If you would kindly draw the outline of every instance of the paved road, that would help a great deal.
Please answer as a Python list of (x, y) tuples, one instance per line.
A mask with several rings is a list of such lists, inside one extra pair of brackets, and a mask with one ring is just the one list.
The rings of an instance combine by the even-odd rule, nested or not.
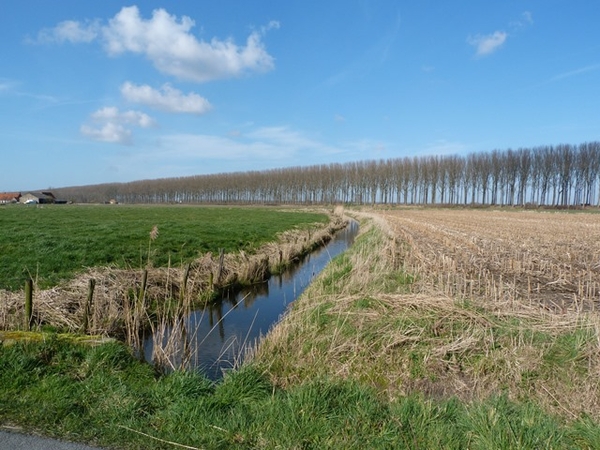
[(31, 435), (23, 434), (11, 431), (0, 430), (0, 450), (100, 450), (99, 448), (73, 443)]

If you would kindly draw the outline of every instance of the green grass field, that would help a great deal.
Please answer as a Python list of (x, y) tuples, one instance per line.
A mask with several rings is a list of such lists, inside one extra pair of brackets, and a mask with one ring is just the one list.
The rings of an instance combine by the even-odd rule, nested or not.
[(433, 400), (417, 393), (390, 401), (383, 400), (373, 389), (355, 382), (316, 377), (300, 385), (284, 389), (276, 387), (256, 367), (248, 366), (228, 374), (216, 385), (196, 373), (178, 371), (157, 378), (151, 366), (135, 360), (124, 345), (116, 343), (93, 347), (66, 342), (51, 336), (43, 341), (0, 346), (0, 424), (17, 424), (23, 428), (66, 439), (121, 449), (159, 449), (192, 448), (215, 449), (468, 449), (594, 449), (600, 445), (599, 428), (592, 418), (584, 416), (568, 421), (547, 413), (533, 402), (513, 400), (502, 394), (469, 403), (460, 402), (456, 398)]
[[(146, 266), (150, 262), (153, 266), (182, 265), (207, 252), (217, 252), (222, 248), (227, 252), (243, 250), (250, 252), (267, 242), (275, 239), (278, 233), (297, 227), (304, 228), (316, 222), (328, 223), (327, 214), (259, 208), (223, 207), (112, 205), (46, 205), (39, 207), (18, 205), (0, 206), (0, 289), (16, 290), (22, 287), (25, 279), (30, 276), (37, 280), (40, 287), (50, 287), (87, 268), (109, 265), (122, 268)], [(151, 242), (150, 233), (155, 225), (159, 236)]]

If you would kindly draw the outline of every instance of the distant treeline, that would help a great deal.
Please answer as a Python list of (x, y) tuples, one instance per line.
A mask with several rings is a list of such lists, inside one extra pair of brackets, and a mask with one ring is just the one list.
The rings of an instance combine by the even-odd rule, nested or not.
[(600, 142), (590, 142), (577, 145), (566, 144), (475, 153), (464, 156), (420, 156), (296, 167), (259, 171), (238, 172), (104, 184), (54, 189), (60, 197), (76, 202), (104, 202), (115, 200), (121, 203), (166, 203), (267, 204), (277, 203), (294, 204), (373, 204), (468, 205), (517, 205), (562, 206), (599, 205)]

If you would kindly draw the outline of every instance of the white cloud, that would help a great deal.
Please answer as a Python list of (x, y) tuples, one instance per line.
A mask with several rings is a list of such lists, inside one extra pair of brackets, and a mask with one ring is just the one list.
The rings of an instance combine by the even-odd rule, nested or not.
[(510, 22), (510, 26), (513, 32), (514, 31), (518, 31), (533, 24), (533, 17), (531, 12), (527, 11), (526, 11), (522, 13), (518, 19)]
[(132, 133), (131, 129), (125, 126), (135, 126), (143, 128), (153, 127), (156, 123), (148, 114), (131, 110), (123, 112), (119, 111), (117, 107), (104, 107), (91, 114), (92, 121), (98, 125), (95, 127), (85, 124), (80, 127), (80, 132), (87, 137), (97, 141), (128, 145), (132, 144)]
[(274, 158), (281, 159), (283, 155), (281, 155), (280, 150), (271, 143), (257, 141), (247, 142), (243, 142), (233, 138), (210, 135), (194, 134), (178, 134), (165, 136), (160, 139), (161, 145), (160, 155), (164, 158), (167, 153), (169, 159), (178, 160), (199, 160), (204, 159), (228, 161), (253, 160), (262, 160)]
[(8, 95), (33, 99), (41, 102), (40, 106), (46, 106), (54, 104), (58, 104), (62, 101), (57, 97), (45, 94), (41, 94), (20, 89), (23, 85), (21, 82), (0, 78), (0, 95)]
[(265, 26), (261, 27), (261, 33), (264, 34), (265, 34), (272, 29), (279, 29), (280, 27), (280, 22), (275, 20), (273, 20), (269, 22), (267, 26)]
[(94, 40), (101, 40), (107, 53), (112, 56), (128, 53), (144, 54), (160, 72), (183, 79), (198, 82), (241, 76), (251, 72), (265, 72), (274, 68), (274, 59), (265, 49), (262, 38), (268, 30), (279, 28), (279, 23), (274, 21), (249, 35), (244, 45), (237, 45), (232, 39), (222, 40), (214, 38), (209, 42), (197, 39), (191, 32), (196, 23), (189, 16), (183, 16), (179, 19), (162, 8), (154, 10), (150, 19), (143, 19), (137, 6), (122, 8), (113, 18), (109, 19), (107, 25), (101, 26), (98, 20), (85, 23), (74, 21), (65, 21), (50, 29), (44, 29), (38, 35), (38, 42), (90, 42)]
[(301, 131), (285, 126), (262, 127), (254, 129), (252, 124), (241, 124), (241, 129), (220, 135), (183, 133), (163, 135), (144, 146), (138, 146), (130, 151), (112, 155), (112, 164), (130, 180), (216, 173), (246, 172), (252, 170), (262, 171), (287, 167), (327, 164), (333, 162), (342, 163), (370, 158), (382, 158), (388, 156), (388, 147), (384, 142), (366, 139), (335, 144), (331, 144), (309, 136)]
[(130, 111), (121, 112), (115, 107), (105, 107), (91, 114), (92, 119), (99, 122), (122, 122), (122, 123), (134, 125), (145, 128), (152, 126), (155, 124), (154, 120), (144, 113), (138, 111), (128, 110)]
[(127, 129), (122, 125), (112, 122), (108, 122), (99, 128), (94, 128), (88, 125), (82, 125), (80, 130), (83, 135), (93, 140), (103, 142), (125, 144), (123, 145), (128, 145), (132, 143), (131, 134), (131, 130)]
[(65, 42), (76, 43), (88, 43), (94, 40), (99, 36), (100, 28), (98, 20), (83, 24), (76, 21), (68, 20), (60, 23), (54, 28), (41, 30), (38, 35), (38, 42), (45, 43), (61, 43)]
[(155, 157), (162, 160), (188, 162), (192, 165), (194, 160), (204, 161), (208, 160), (228, 162), (227, 171), (232, 171), (253, 169), (294, 165), (306, 165), (308, 161), (322, 158), (328, 155), (342, 153), (341, 149), (312, 139), (306, 136), (301, 132), (293, 130), (286, 126), (261, 127), (243, 134), (238, 132), (231, 133), (227, 136), (219, 136), (200, 134), (181, 134), (167, 135), (160, 138), (160, 146)]
[(353, 159), (356, 160), (362, 160), (383, 158), (386, 156), (388, 149), (388, 145), (383, 141), (372, 139), (364, 138), (359, 140), (346, 142), (344, 145), (345, 153)]
[(507, 37), (507, 33), (503, 31), (495, 31), (494, 33), (487, 35), (477, 35), (473, 37), (469, 37), (467, 40), (468, 43), (476, 48), (476, 56), (485, 56), (490, 54), (494, 52), (500, 48), (505, 41)]
[(272, 127), (263, 127), (251, 132), (245, 134), (246, 137), (257, 142), (263, 143), (279, 149), (278, 151), (288, 155), (292, 153), (306, 155), (311, 152), (317, 154), (331, 154), (341, 152), (338, 148), (326, 145), (320, 142), (305, 136), (302, 132), (295, 131), (286, 126), (274, 126)]
[(505, 31), (496, 31), (493, 33), (485, 35), (478, 34), (467, 38), (467, 43), (475, 47), (476, 51), (476, 56), (481, 57), (489, 55), (498, 50), (505, 42), (508, 37), (513, 36), (522, 30), (533, 24), (533, 17), (530, 11), (525, 11), (520, 15), (518, 19), (509, 22), (508, 27), (510, 34)]
[(131, 102), (145, 105), (160, 110), (169, 112), (180, 113), (203, 114), (209, 111), (212, 107), (208, 100), (195, 93), (184, 94), (180, 91), (172, 87), (168, 84), (164, 84), (159, 91), (147, 85), (136, 85), (127, 81), (121, 87), (121, 93), (125, 99)]
[(201, 82), (217, 79), (240, 76), (250, 71), (268, 71), (274, 67), (274, 60), (266, 51), (261, 41), (261, 34), (254, 32), (248, 37), (245, 46), (238, 46), (231, 40), (222, 41), (214, 38), (209, 42), (199, 41), (190, 31), (195, 21), (184, 15), (179, 22), (175, 16), (170, 15), (163, 9), (158, 9), (153, 12), (151, 19), (145, 20), (141, 18), (137, 7), (133, 7), (124, 8), (110, 21), (108, 26), (103, 28), (103, 34), (107, 51), (112, 55), (128, 52), (145, 54), (159, 71), (184, 79)]
[(459, 142), (448, 141), (444, 139), (440, 139), (429, 143), (423, 148), (423, 154), (428, 155), (439, 155), (437, 156), (463, 154), (467, 150), (467, 146), (463, 143)]
[(557, 75), (552, 78), (548, 81), (553, 82), (568, 78), (582, 74), (587, 72), (594, 71), (600, 69), (600, 64), (595, 64), (587, 66), (581, 68), (566, 72)]
[(12, 91), (15, 87), (18, 84), (10, 80), (0, 79), (0, 92), (5, 92)]

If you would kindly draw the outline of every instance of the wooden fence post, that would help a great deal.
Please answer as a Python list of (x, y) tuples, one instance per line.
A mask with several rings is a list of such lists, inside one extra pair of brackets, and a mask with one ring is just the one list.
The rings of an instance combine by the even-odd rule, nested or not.
[(138, 305), (143, 305), (144, 298), (147, 285), (148, 270), (146, 268), (143, 273), (141, 285), (138, 298)]
[(217, 284), (219, 284), (221, 280), (223, 270), (224, 266), (224, 249), (222, 248), (220, 248), (219, 253), (219, 265), (217, 277)]
[(30, 278), (26, 280), (25, 291), (25, 326), (27, 331), (31, 330), (33, 323), (33, 280)]
[(185, 269), (183, 276), (182, 281), (180, 288), (180, 302), (183, 307), (186, 291), (190, 268), (191, 264), (188, 264)]
[(91, 278), (88, 284), (88, 291), (87, 300), (84, 313), (83, 326), (83, 332), (87, 334), (88, 330), (89, 324), (92, 307), (94, 290), (95, 288), (95, 279)]

